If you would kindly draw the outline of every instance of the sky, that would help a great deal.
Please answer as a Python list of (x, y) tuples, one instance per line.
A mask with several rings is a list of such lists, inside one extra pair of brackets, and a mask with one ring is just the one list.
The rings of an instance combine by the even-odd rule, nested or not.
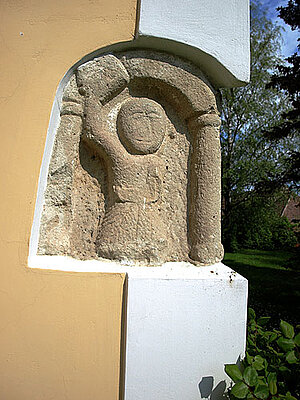
[(297, 49), (297, 39), (300, 35), (298, 30), (292, 31), (289, 26), (285, 24), (283, 20), (277, 17), (278, 11), (275, 9), (280, 6), (286, 6), (289, 0), (261, 0), (262, 4), (266, 7), (268, 17), (274, 22), (281, 26), (285, 29), (282, 33), (284, 42), (282, 48), (282, 53), (285, 58), (293, 54)]

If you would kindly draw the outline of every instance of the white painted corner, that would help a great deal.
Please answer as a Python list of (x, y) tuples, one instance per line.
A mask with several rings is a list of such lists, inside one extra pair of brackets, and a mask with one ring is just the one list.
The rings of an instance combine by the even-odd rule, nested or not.
[[(200, 0), (141, 0), (138, 25), (138, 37), (158, 38), (172, 41), (186, 45), (186, 58), (190, 58), (189, 53), (193, 53), (192, 58), (198, 58), (198, 63), (202, 64), (203, 72), (210, 76), (218, 86), (238, 86), (249, 81), (250, 77), (250, 31), (249, 0), (212, 0), (208, 1)], [(223, 67), (233, 76), (228, 77), (226, 73), (221, 73)]]

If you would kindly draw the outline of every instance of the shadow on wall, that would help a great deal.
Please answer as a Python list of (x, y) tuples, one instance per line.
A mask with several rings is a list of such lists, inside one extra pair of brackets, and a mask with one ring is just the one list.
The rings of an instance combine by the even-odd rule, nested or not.
[(226, 387), (226, 384), (224, 380), (219, 382), (214, 388), (214, 379), (212, 376), (208, 376), (202, 378), (198, 386), (199, 388), (201, 399), (219, 400), (226, 399), (229, 397), (225, 394)]

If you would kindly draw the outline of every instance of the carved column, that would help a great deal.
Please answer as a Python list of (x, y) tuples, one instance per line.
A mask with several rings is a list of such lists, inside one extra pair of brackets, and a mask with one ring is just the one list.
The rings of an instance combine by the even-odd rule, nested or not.
[(191, 159), (190, 168), (189, 203), (189, 226), (188, 226), (190, 250), (190, 258), (201, 263), (208, 264), (214, 263), (220, 261), (223, 257), (223, 248), (221, 242), (221, 158), (219, 132), (220, 122), (220, 117), (216, 114), (205, 114), (189, 120), (189, 127), (192, 137)]

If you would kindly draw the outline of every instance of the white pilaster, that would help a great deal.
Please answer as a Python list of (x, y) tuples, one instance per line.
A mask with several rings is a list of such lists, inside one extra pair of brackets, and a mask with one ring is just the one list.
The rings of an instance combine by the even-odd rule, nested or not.
[(236, 362), (243, 354), (245, 349), (247, 293), (247, 280), (222, 264), (205, 267), (195, 267), (182, 263), (178, 265), (174, 263), (161, 268), (151, 269), (144, 268), (136, 273), (129, 273), (128, 280), (125, 393), (125, 400), (194, 400), (202, 398), (221, 399), (229, 379), (224, 372), (224, 364)]

